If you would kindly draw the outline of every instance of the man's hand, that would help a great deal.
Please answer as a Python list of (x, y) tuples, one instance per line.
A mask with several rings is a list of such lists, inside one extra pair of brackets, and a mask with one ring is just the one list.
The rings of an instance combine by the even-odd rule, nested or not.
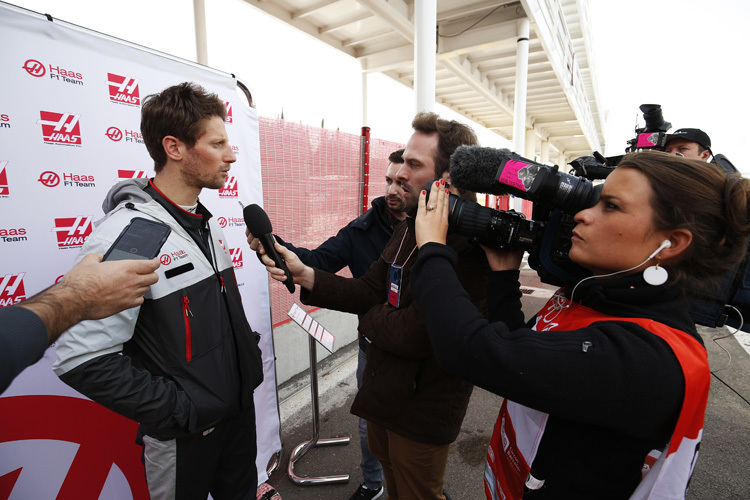
[(143, 297), (148, 291), (150, 286), (158, 281), (158, 277), (154, 271), (160, 266), (159, 258), (148, 260), (123, 260), (102, 262), (102, 254), (88, 254), (62, 278), (57, 286), (68, 287), (80, 296), (84, 302), (83, 319), (99, 319), (107, 317), (126, 309), (141, 305), (144, 301)]
[[(293, 282), (309, 290), (312, 289), (314, 282), (314, 269), (302, 263), (295, 253), (276, 242), (275, 247), (277, 251), (285, 261), (290, 273), (292, 274)], [(283, 270), (277, 267), (272, 259), (266, 255), (265, 249), (259, 244), (261, 259), (266, 266), (267, 270), (273, 279), (282, 282), (286, 281), (286, 276)]]
[(250, 249), (256, 252), (260, 252), (262, 245), (259, 239), (254, 236), (247, 227), (245, 232)]
[(105, 318), (126, 309), (141, 305), (150, 286), (158, 281), (158, 276), (154, 271), (160, 266), (159, 258), (148, 260), (126, 260), (102, 262), (103, 254), (88, 254), (62, 278), (60, 282), (19, 304), (37, 314), (46, 325), (51, 342), (55, 340), (63, 331), (82, 320)]

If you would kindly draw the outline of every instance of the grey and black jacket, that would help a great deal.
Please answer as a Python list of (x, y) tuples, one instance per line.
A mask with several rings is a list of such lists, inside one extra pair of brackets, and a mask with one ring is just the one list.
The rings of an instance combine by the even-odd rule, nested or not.
[(58, 359), (53, 368), (61, 380), (91, 399), (116, 412), (140, 423), (142, 432), (161, 440), (187, 435), (207, 429), (252, 404), (253, 391), (262, 381), (262, 364), (257, 334), (251, 329), (246, 319), (224, 235), (210, 213), (199, 202), (196, 214), (184, 211), (159, 192), (151, 182), (128, 180), (113, 187), (103, 205), (106, 216), (87, 239), (78, 258), (90, 253), (104, 253), (133, 217), (143, 217), (167, 224), (172, 230), (160, 253), (162, 264), (158, 270), (159, 280), (146, 294), (144, 304), (101, 320), (85, 321), (74, 326), (61, 336), (56, 347)]

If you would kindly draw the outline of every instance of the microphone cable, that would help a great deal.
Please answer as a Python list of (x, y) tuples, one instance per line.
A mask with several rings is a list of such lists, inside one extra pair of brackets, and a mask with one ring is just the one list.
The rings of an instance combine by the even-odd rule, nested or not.
[(740, 316), (740, 325), (733, 331), (727, 326), (728, 333), (720, 337), (711, 340), (727, 354), (729, 360), (726, 366), (710, 372), (716, 379), (733, 392), (749, 406), (750, 406), (750, 402), (734, 388), (720, 377), (716, 373), (732, 365), (732, 357), (730, 352), (717, 341), (735, 336), (741, 329), (744, 323), (744, 319), (740, 311), (732, 305), (728, 306), (735, 311)]

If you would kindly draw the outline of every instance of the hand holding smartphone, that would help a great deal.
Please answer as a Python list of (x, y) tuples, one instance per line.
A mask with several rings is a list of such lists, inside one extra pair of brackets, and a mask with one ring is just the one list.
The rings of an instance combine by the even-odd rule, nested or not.
[(166, 241), (171, 231), (170, 227), (162, 223), (139, 217), (136, 217), (126, 226), (104, 256), (102, 261), (113, 260), (142, 259), (148, 260), (157, 256), (162, 246)]

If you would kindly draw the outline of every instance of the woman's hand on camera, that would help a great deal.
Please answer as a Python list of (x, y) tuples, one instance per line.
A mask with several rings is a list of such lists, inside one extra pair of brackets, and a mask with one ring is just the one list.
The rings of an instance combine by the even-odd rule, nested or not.
[(523, 250), (505, 251), (487, 247), (483, 245), (481, 245), (486, 254), (488, 262), (492, 271), (516, 270), (520, 268), (524, 252)]
[(449, 203), (449, 195), (448, 190), (445, 186), (445, 179), (435, 180), (432, 186), (428, 202), (425, 189), (420, 194), (417, 216), (415, 223), (416, 240), (419, 247), (426, 243), (433, 242), (445, 244), (448, 227)]

